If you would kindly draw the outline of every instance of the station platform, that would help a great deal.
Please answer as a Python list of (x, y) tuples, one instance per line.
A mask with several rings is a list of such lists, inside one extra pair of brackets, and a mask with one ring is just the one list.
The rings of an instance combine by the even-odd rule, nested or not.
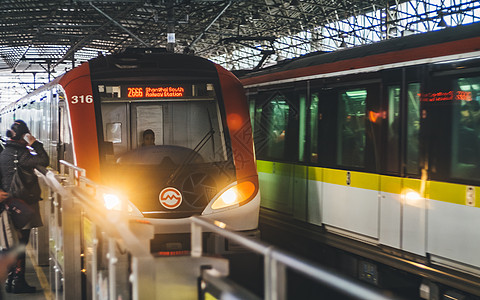
[(28, 284), (36, 287), (36, 293), (27, 294), (27, 293), (18, 294), (8, 293), (5, 292), (4, 284), (1, 282), (1, 287), (2, 299), (7, 300), (49, 300), (54, 299), (50, 290), (50, 285), (48, 281), (48, 273), (49, 271), (48, 266), (40, 266), (36, 264), (33, 258), (32, 248), (29, 246), (27, 246), (26, 267), (26, 275), (25, 277)]
[[(334, 273), (300, 257), (285, 252), (237, 230), (232, 230), (228, 224), (201, 216), (193, 216), (184, 221), (190, 227), (187, 251), (170, 251), (161, 254), (151, 246), (155, 238), (154, 224), (141, 216), (130, 213), (128, 201), (120, 201), (113, 207), (106, 206), (102, 197), (95, 197), (105, 193), (103, 187), (82, 176), (75, 177), (75, 172), (86, 172), (66, 162), (61, 163), (72, 171), (56, 173), (48, 170), (44, 173), (37, 172), (44, 185), (44, 200), (39, 204), (43, 214), (44, 226), (32, 230), (27, 252), (26, 281), (37, 288), (36, 294), (7, 294), (4, 290), (4, 283), (0, 283), (3, 299), (54, 299), (65, 300), (88, 299), (131, 299), (135, 300), (166, 299), (170, 300), (215, 299), (282, 300), (288, 297), (287, 272), (295, 272), (307, 277), (357, 299), (392, 299), (376, 290)], [(245, 267), (258, 266), (251, 272)]]

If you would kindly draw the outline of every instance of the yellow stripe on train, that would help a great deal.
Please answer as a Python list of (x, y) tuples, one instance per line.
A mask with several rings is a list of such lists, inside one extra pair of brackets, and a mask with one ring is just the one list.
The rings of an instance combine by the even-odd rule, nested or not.
[[(460, 184), (434, 181), (426, 181), (422, 183), (422, 179), (406, 178), (353, 171), (342, 170), (318, 167), (310, 167), (279, 162), (263, 161), (258, 160), (257, 163), (258, 172), (263, 173), (279, 175), (289, 177), (293, 175), (294, 177), (333, 184), (372, 190), (396, 194), (408, 193), (406, 191), (412, 191), (417, 193), (422, 197), (429, 199), (461, 205), (467, 205), (467, 193), (475, 195), (480, 195), (480, 187), (476, 186), (467, 192), (468, 186)], [(474, 202), (474, 207), (480, 207), (480, 200)]]

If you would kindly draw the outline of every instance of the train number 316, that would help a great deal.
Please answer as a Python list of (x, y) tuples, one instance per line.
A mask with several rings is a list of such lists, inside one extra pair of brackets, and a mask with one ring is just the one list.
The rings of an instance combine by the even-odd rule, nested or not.
[(91, 95), (75, 95), (71, 97), (71, 104), (84, 103), (93, 103), (93, 96)]

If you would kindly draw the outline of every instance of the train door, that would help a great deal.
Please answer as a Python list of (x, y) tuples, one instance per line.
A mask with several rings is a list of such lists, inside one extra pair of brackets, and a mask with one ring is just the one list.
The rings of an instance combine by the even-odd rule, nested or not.
[(329, 109), (329, 105), (335, 104), (326, 100), (336, 97), (332, 93), (332, 89), (324, 88), (321, 82), (317, 85), (313, 82), (310, 88), (309, 98), (307, 134), (308, 134), (307, 145), (308, 160), (311, 166), (308, 170), (307, 190), (308, 194), (307, 199), (307, 221), (317, 225), (322, 225), (323, 187), (323, 177), (325, 166), (331, 166), (331, 162), (335, 160), (331, 157), (335, 152), (334, 148), (336, 137), (333, 130), (327, 130), (336, 122), (331, 117), (334, 115), (328, 113), (336, 108)]
[(403, 148), (403, 170), (402, 189), (401, 194), (403, 198), (402, 204), (401, 221), (401, 248), (406, 251), (422, 255), (425, 254), (426, 223), (427, 205), (425, 198), (426, 193), (425, 189), (426, 181), (421, 179), (420, 164), (420, 139), (421, 121), (420, 96), (421, 85), (415, 76), (407, 76), (407, 81), (404, 85), (405, 93), (404, 98), (405, 100), (403, 109), (405, 113), (404, 121)]
[(384, 121), (382, 125), (381, 171), (384, 175), (380, 176), (380, 201), (379, 240), (380, 244), (402, 249), (420, 255), (424, 255), (425, 224), (426, 208), (419, 176), (419, 152), (420, 112), (420, 85), (416, 70), (407, 68), (382, 72), (383, 84), (383, 98), (382, 108), (384, 112)]
[(308, 159), (306, 146), (308, 145), (307, 140), (307, 91), (303, 84), (301, 85), (297, 85), (294, 92), (298, 114), (295, 119), (298, 120), (297, 150), (297, 156), (296, 161), (299, 162), (294, 165), (292, 186), (293, 185), (292, 197), (293, 207), (293, 214), (294, 218), (304, 221), (307, 221), (310, 209), (308, 201), (307, 191), (308, 179), (308, 166), (305, 165)]
[(58, 96), (57, 91), (54, 89), (50, 91), (51, 95), (49, 98), (48, 102), (45, 103), (47, 110), (46, 108), (47, 115), (45, 116), (46, 120), (50, 120), (50, 122), (47, 121), (47, 130), (49, 135), (50, 145), (48, 151), (50, 158), (50, 164), (54, 169), (59, 170), (58, 161), (59, 132), (59, 126), (58, 119), (59, 115), (58, 102)]
[(384, 121), (382, 125), (382, 146), (381, 157), (382, 163), (381, 172), (393, 176), (380, 176), (380, 214), (379, 243), (385, 245), (397, 248), (401, 247), (402, 198), (401, 194), (402, 188), (402, 178), (400, 177), (401, 163), (401, 125), (403, 122), (400, 114), (401, 106), (402, 87), (401, 82), (401, 70), (394, 72), (385, 72), (382, 74), (384, 79), (384, 94), (382, 108), (384, 112)]
[(74, 163), (73, 149), (72, 140), (70, 129), (70, 123), (67, 105), (65, 101), (65, 94), (60, 89), (58, 92), (58, 103), (59, 111), (58, 109), (59, 129), (59, 138), (57, 150), (59, 160), (64, 160), (71, 163)]
[(424, 143), (424, 153), (429, 155), (425, 157), (425, 170), (428, 170), (429, 183), (427, 192), (428, 198), (426, 250), (433, 262), (469, 269), (473, 272), (478, 272), (480, 263), (477, 250), (480, 246), (480, 241), (478, 237), (478, 229), (480, 225), (480, 213), (478, 202), (480, 179), (480, 74), (478, 67), (478, 61), (470, 61), (466, 60), (453, 63), (438, 64), (430, 66), (426, 84), (421, 94), (421, 117), (422, 127), (421, 136)]
[(280, 211), (289, 214), (293, 214), (293, 180), (295, 173), (295, 166), (293, 162), (297, 161), (297, 148), (294, 146), (298, 145), (298, 121), (299, 115), (294, 92), (294, 86), (286, 88), (261, 91), (257, 94), (255, 103), (254, 134), (255, 146), (256, 154), (258, 159), (257, 164), (258, 169), (260, 186), (262, 190), (262, 206)]
[(325, 142), (333, 143), (335, 151), (334, 161), (327, 162), (334, 168), (325, 168), (323, 174), (322, 221), (333, 231), (339, 231), (366, 239), (378, 239), (379, 197), (379, 176), (376, 172), (378, 167), (378, 148), (379, 124), (382, 118), (379, 102), (380, 96), (380, 84), (375, 80), (362, 83), (358, 82), (354, 85), (333, 87), (333, 92), (328, 94), (333, 98), (324, 100), (330, 102), (329, 110), (324, 113), (330, 118), (327, 130), (336, 133), (336, 137)]

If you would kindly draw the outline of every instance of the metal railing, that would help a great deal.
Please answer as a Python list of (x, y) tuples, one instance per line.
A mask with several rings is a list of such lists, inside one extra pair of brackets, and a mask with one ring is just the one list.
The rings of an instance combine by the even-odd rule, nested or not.
[(304, 259), (275, 248), (265, 243), (248, 238), (232, 231), (226, 229), (226, 224), (201, 217), (195, 216), (191, 218), (191, 256), (198, 257), (202, 255), (202, 228), (219, 235), (259, 254), (264, 255), (264, 300), (282, 300), (287, 299), (286, 268), (288, 267), (317, 281), (344, 294), (358, 299), (373, 300), (395, 299), (388, 295), (385, 295), (376, 290), (344, 276), (333, 273), (332, 271)]
[[(51, 271), (56, 274), (50, 278), (55, 294), (55, 299), (81, 299), (83, 292), (81, 282), (82, 273), (78, 271), (82, 268), (90, 288), (87, 298), (95, 300), (103, 297), (99, 293), (100, 285), (106, 281), (108, 299), (125, 298), (117, 289), (120, 285), (118, 275), (125, 277), (125, 272), (130, 272), (128, 280), (132, 288), (128, 295), (129, 299), (161, 299), (156, 276), (156, 261), (163, 258), (154, 258), (150, 252), (150, 241), (153, 237), (153, 226), (141, 219), (127, 215), (124, 210), (107, 210), (97, 196), (106, 188), (86, 178), (85, 170), (64, 161), (60, 161), (61, 174), (56, 174), (51, 171), (37, 172), (38, 176), (43, 178), (53, 195), (51, 199), (52, 214), (50, 218), (50, 239)], [(392, 298), (354, 280), (334, 273), (330, 270), (256, 240), (251, 239), (240, 234), (227, 229), (227, 224), (194, 215), (191, 219), (191, 264), (185, 264), (191, 268), (201, 266), (204, 261), (202, 231), (211, 232), (264, 256), (264, 300), (283, 300), (287, 298), (287, 268), (294, 270), (346, 295), (361, 299), (376, 300)], [(127, 268), (118, 266), (121, 256), (118, 252), (119, 244), (128, 252), (131, 259)], [(103, 240), (103, 252), (106, 256), (102, 264), (97, 259), (100, 240)], [(206, 277), (218, 274), (225, 277), (225, 272), (209, 272)], [(172, 268), (179, 268), (173, 261)], [(103, 237), (96, 236), (101, 230)], [(106, 266), (102, 271), (100, 265)]]
[[(120, 286), (117, 274), (121, 275), (124, 285), (131, 284), (132, 290), (126, 292), (129, 299), (152, 299), (156, 293), (154, 285), (148, 284), (154, 275), (154, 258), (151, 254), (149, 244), (153, 236), (153, 225), (128, 215), (124, 210), (107, 210), (99, 197), (106, 188), (86, 178), (85, 170), (65, 161), (60, 161), (60, 174), (45, 170), (35, 172), (43, 180), (51, 191), (50, 203), (51, 209), (48, 217), (50, 237), (50, 284), (54, 293), (54, 300), (67, 299), (82, 299), (82, 294), (92, 300), (103, 298), (106, 293), (109, 299), (125, 298), (116, 290)], [(122, 264), (119, 253), (119, 244), (129, 255)], [(82, 275), (87, 278), (88, 294), (82, 286)], [(102, 283), (107, 282), (107, 290), (102, 290)], [(103, 270), (98, 269), (100, 265), (105, 266)], [(98, 257), (98, 253), (106, 254)], [(103, 259), (103, 264), (97, 258)], [(96, 234), (101, 233), (101, 237)], [(103, 249), (99, 250), (102, 245)]]

